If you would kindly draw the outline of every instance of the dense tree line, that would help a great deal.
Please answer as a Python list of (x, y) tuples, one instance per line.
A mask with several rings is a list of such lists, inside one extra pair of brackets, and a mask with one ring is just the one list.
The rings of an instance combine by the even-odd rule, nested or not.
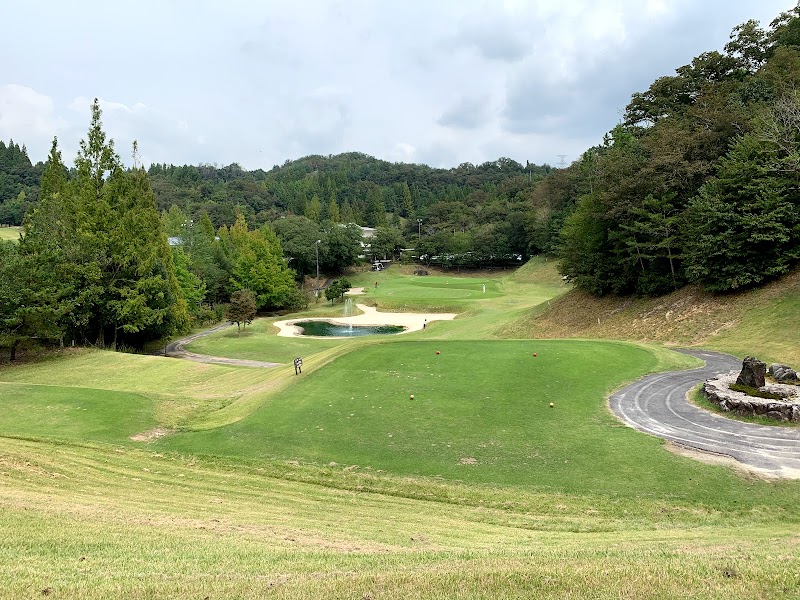
[(73, 170), (69, 173), (62, 161), (56, 138), (42, 171), (38, 205), (25, 216), (24, 233), (19, 243), (0, 243), (0, 345), (10, 348), (12, 360), (20, 343), (33, 339), (97, 345), (101, 347), (141, 347), (144, 343), (187, 330), (193, 320), (201, 321), (208, 317), (209, 302), (226, 302), (232, 293), (243, 290), (252, 295), (258, 308), (267, 309), (302, 305), (303, 296), (294, 283), (294, 273), (288, 268), (277, 235), (268, 227), (250, 231), (241, 212), (229, 228), (223, 226), (217, 233), (206, 214), (200, 220), (185, 244), (170, 247), (147, 172), (138, 164), (137, 149), (134, 142), (134, 166), (125, 168), (102, 128), (100, 107), (95, 100), (88, 136), (81, 142)]
[(341, 271), (347, 257), (334, 251), (335, 239), (344, 233), (334, 226), (354, 224), (377, 228), (379, 234), (371, 241), (371, 257), (396, 258), (402, 248), (414, 247), (417, 255), (451, 257), (450, 262), (488, 264), (541, 251), (528, 227), (536, 228), (534, 209), (530, 202), (537, 182), (553, 170), (549, 166), (523, 165), (505, 157), (476, 166), (466, 162), (453, 169), (436, 169), (423, 165), (386, 162), (357, 152), (330, 156), (308, 156), (269, 170), (246, 171), (234, 164), (227, 167), (152, 165), (149, 172), (160, 209), (191, 222), (206, 214), (216, 227), (230, 224), (238, 212), (257, 225), (272, 224), (299, 274), (311, 274), (316, 266), (314, 241), (322, 238), (320, 262), (325, 270)]
[(671, 76), (659, 78), (645, 92), (634, 94), (621, 123), (610, 132), (602, 145), (590, 150), (564, 174), (570, 182), (561, 184), (579, 194), (576, 206), (564, 221), (560, 250), (562, 272), (583, 288), (595, 294), (617, 293), (660, 294), (697, 281), (709, 290), (723, 292), (760, 284), (790, 270), (800, 259), (800, 155), (800, 12), (798, 8), (775, 19), (767, 30), (753, 20), (735, 28), (724, 52), (705, 52)]
[(167, 210), (174, 205), (193, 217), (204, 211), (217, 227), (230, 224), (237, 209), (251, 222), (259, 225), (285, 215), (306, 216), (315, 221), (352, 222), (373, 227), (407, 218), (440, 201), (459, 201), (475, 191), (490, 191), (510, 179), (538, 180), (551, 170), (548, 166), (522, 165), (510, 159), (503, 158), (477, 166), (467, 163), (453, 169), (435, 169), (424, 165), (386, 162), (360, 153), (347, 153), (333, 156), (309, 156), (274, 167), (268, 173), (262, 170), (246, 171), (234, 163), (226, 167), (153, 164), (149, 169), (160, 210)]
[(44, 165), (40, 163), (32, 165), (25, 146), (20, 146), (10, 139), (8, 145), (0, 139), (0, 224), (21, 225), (24, 216), (37, 201), (39, 193), (39, 183)]
[[(265, 171), (246, 171), (235, 163), (224, 167), (154, 164), (146, 171), (168, 235), (179, 238), (190, 256), (192, 231), (206, 218), (212, 231), (231, 227), (240, 215), (255, 228), (270, 226), (277, 232), (297, 276), (315, 273), (318, 262), (322, 271), (339, 273), (363, 255), (360, 232), (353, 224), (378, 228), (366, 251), (369, 258), (398, 258), (402, 248), (412, 248), (428, 262), (439, 262), (447, 266), (481, 266), (519, 261), (530, 254), (553, 250), (553, 232), (559, 228), (550, 222), (549, 196), (536, 193), (537, 183), (554, 170), (547, 166), (523, 165), (505, 157), (478, 165), (466, 163), (452, 169), (437, 169), (417, 164), (390, 163), (357, 152), (330, 156), (308, 156)], [(221, 271), (207, 264), (193, 268), (198, 273), (212, 271), (212, 279), (205, 279), (210, 299), (221, 300), (227, 293), (213, 274)]]

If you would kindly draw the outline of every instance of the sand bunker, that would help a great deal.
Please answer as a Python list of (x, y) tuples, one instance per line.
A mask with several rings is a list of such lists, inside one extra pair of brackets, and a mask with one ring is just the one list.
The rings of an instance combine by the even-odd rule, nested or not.
[(338, 324), (365, 325), (396, 325), (406, 327), (406, 333), (423, 329), (423, 324), (427, 321), (428, 323), (439, 320), (453, 320), (458, 315), (450, 313), (400, 313), (378, 312), (376, 308), (357, 303), (357, 308), (361, 310), (363, 314), (347, 317), (327, 318), (299, 318), (275, 322), (274, 325), (280, 329), (279, 336), (291, 337), (300, 335), (299, 329), (294, 326), (295, 322), (312, 320), (333, 322)]

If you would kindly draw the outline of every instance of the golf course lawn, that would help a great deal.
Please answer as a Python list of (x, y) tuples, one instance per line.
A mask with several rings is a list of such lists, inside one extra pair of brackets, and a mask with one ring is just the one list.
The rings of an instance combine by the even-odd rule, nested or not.
[(315, 338), (291, 337), (277, 337), (277, 329), (271, 325), (273, 319), (259, 318), (242, 332), (238, 332), (234, 326), (194, 341), (186, 348), (192, 352), (217, 356), (283, 363), (291, 363), (296, 356), (305, 357), (318, 352), (341, 346), (342, 340), (327, 340)]
[(156, 425), (152, 402), (142, 395), (128, 392), (118, 392), (110, 394), (103, 390), (22, 384), (18, 385), (0, 383), (0, 403), (3, 407), (3, 417), (0, 421), (0, 436), (21, 436), (57, 440), (109, 442), (119, 441)]
[[(400, 341), (367, 347), (344, 355), (276, 395), (246, 419), (226, 427), (171, 436), (155, 444), (159, 449), (198, 454), (214, 454), (252, 459), (291, 460), (323, 466), (333, 463), (348, 468), (524, 488), (562, 493), (601, 493), (623, 497), (651, 495), (685, 498), (700, 502), (747, 503), (747, 492), (726, 469), (714, 469), (663, 451), (663, 441), (642, 435), (618, 423), (608, 412), (604, 400), (609, 391), (658, 366), (654, 355), (642, 348), (626, 343), (577, 341)], [(720, 487), (730, 490), (720, 501)]]
[(15, 225), (10, 227), (0, 227), (0, 241), (5, 241), (9, 240), (14, 241), (18, 241), (23, 228)]
[[(196, 341), (189, 349), (210, 354), (288, 363), (276, 368), (251, 368), (93, 350), (67, 349), (41, 361), (0, 368), (0, 599), (10, 598), (404, 598), (791, 598), (800, 596), (800, 481), (758, 479), (725, 466), (705, 464), (667, 451), (664, 442), (622, 425), (607, 410), (608, 393), (648, 372), (696, 366), (696, 359), (661, 348), (612, 341), (498, 339), (502, 332), (514, 331), (516, 320), (565, 289), (550, 263), (534, 261), (520, 270), (493, 278), (415, 277), (396, 269), (352, 277), (374, 284), (361, 299), (384, 310), (458, 310), (458, 319), (432, 323), (424, 332), (357, 340), (279, 339), (269, 319), (259, 319), (240, 336), (230, 329)], [(343, 308), (320, 301), (301, 316), (330, 316)], [(295, 375), (290, 359), (304, 356), (303, 375)]]

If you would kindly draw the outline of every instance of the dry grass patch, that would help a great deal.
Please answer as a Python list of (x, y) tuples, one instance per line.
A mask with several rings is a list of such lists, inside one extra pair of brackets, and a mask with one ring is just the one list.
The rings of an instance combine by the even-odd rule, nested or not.
[(725, 295), (710, 294), (695, 286), (687, 286), (671, 294), (658, 298), (614, 297), (595, 297), (579, 290), (573, 290), (545, 305), (541, 305), (504, 329), (502, 333), (511, 337), (536, 338), (602, 338), (682, 345), (701, 345), (741, 355), (757, 353), (762, 360), (800, 364), (800, 347), (796, 344), (797, 316), (800, 312), (800, 269), (760, 289)]

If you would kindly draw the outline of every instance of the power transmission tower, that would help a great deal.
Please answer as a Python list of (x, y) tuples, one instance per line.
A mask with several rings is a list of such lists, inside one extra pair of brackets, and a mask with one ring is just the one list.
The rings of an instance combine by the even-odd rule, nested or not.
[(565, 159), (567, 155), (559, 154), (560, 155), (556, 155), (560, 158), (560, 160), (557, 165), (558, 168), (565, 168), (567, 165)]

